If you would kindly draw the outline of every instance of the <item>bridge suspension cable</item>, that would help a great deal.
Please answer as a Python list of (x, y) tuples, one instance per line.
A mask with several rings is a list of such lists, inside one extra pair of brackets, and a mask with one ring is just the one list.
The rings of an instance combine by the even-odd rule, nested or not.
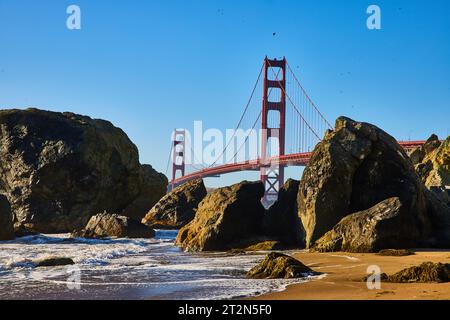
[(221, 158), (225, 153), (226, 150), (230, 145), (234, 138), (237, 131), (241, 125), (244, 118), (248, 110), (261, 78), (264, 68), (264, 64), (260, 67), (260, 71), (256, 81), (253, 88), (250, 96), (242, 114), (238, 123), (236, 126), (232, 136), (231, 136), (226, 145), (223, 149), (221, 153), (216, 159), (209, 167), (213, 167)]

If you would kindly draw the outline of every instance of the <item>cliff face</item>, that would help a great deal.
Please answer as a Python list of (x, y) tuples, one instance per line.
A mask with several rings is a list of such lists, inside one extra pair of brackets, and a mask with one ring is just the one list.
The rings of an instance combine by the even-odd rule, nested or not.
[[(112, 212), (122, 212), (128, 208), (129, 215), (143, 216), (166, 191), (167, 179), (148, 166), (141, 166), (138, 159), (138, 150), (122, 130), (103, 120), (97, 120), (71, 113), (60, 113), (30, 109), (26, 110), (0, 110), (0, 193), (5, 194), (10, 202), (15, 218), (15, 227), (23, 230), (46, 233), (67, 232), (84, 227), (92, 214), (105, 211)], [(139, 197), (146, 193), (152, 195), (152, 199), (144, 200)]]

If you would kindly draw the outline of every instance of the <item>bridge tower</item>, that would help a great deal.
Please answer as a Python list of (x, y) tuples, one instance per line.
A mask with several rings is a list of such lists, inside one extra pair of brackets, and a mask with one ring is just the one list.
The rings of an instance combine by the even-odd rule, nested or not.
[[(263, 204), (269, 204), (277, 199), (279, 190), (284, 183), (284, 167), (276, 163), (271, 163), (266, 158), (272, 156), (280, 156), (285, 155), (285, 133), (286, 111), (286, 59), (280, 60), (275, 59), (271, 60), (266, 57), (264, 64), (263, 96), (262, 107), (262, 130), (261, 153), (261, 163), (260, 176), (265, 188), (265, 195), (263, 199)], [(278, 113), (279, 118), (278, 124), (272, 124), (272, 127), (269, 126), (269, 111), (274, 111)], [(269, 148), (274, 149), (273, 138), (277, 142), (278, 150), (270, 150), (270, 154), (268, 154)]]
[(184, 129), (180, 130), (175, 129), (173, 135), (173, 145), (172, 168), (172, 183), (169, 191), (173, 190), (177, 186), (175, 186), (174, 182), (177, 177), (177, 173), (180, 172), (182, 178), (185, 174), (185, 162), (186, 132)]

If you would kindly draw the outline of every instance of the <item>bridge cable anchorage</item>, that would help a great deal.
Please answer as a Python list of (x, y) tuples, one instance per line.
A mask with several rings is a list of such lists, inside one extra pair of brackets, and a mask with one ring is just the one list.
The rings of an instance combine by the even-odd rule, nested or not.
[(214, 166), (225, 153), (226, 150), (229, 146), (233, 140), (235, 135), (243, 120), (246, 113), (247, 112), (257, 88), (259, 82), (261, 78), (262, 73), (264, 69), (264, 63), (261, 67), (259, 74), (252, 91), (245, 108), (243, 114), (242, 114), (234, 132), (232, 136), (229, 140), (225, 147), (217, 158), (209, 167), (210, 168)]
[(305, 89), (304, 88), (301, 84), (299, 80), (295, 74), (288, 61), (286, 61), (288, 68), (294, 79), (310, 103), (314, 108), (320, 116), (325, 123), (327, 124), (330, 129), (334, 129), (333, 128), (331, 125), (323, 115), (309, 96)]
[(309, 129), (316, 137), (320, 142), (322, 140), (319, 136), (304, 118), (293, 102), (291, 98), (282, 87), (281, 82), (278, 78), (278, 77), (269, 62), (269, 65), (272, 72), (275, 76), (276, 81), (278, 82), (285, 95), (289, 100), (292, 105), (305, 124), (306, 124)]

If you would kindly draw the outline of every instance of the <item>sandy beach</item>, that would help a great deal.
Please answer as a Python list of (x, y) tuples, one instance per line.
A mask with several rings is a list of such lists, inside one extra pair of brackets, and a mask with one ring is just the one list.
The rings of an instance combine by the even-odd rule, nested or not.
[(367, 268), (372, 265), (378, 265), (384, 273), (391, 274), (412, 266), (418, 265), (426, 261), (450, 263), (450, 251), (424, 250), (415, 250), (415, 255), (400, 257), (381, 256), (373, 254), (329, 253), (310, 253), (305, 251), (297, 253), (293, 256), (315, 270), (328, 274), (324, 277), (307, 283), (289, 286), (286, 291), (264, 295), (257, 298), (263, 300), (415, 300), (450, 300), (450, 283), (411, 284), (381, 283), (381, 290), (369, 290), (365, 282), (360, 281), (367, 273)]

